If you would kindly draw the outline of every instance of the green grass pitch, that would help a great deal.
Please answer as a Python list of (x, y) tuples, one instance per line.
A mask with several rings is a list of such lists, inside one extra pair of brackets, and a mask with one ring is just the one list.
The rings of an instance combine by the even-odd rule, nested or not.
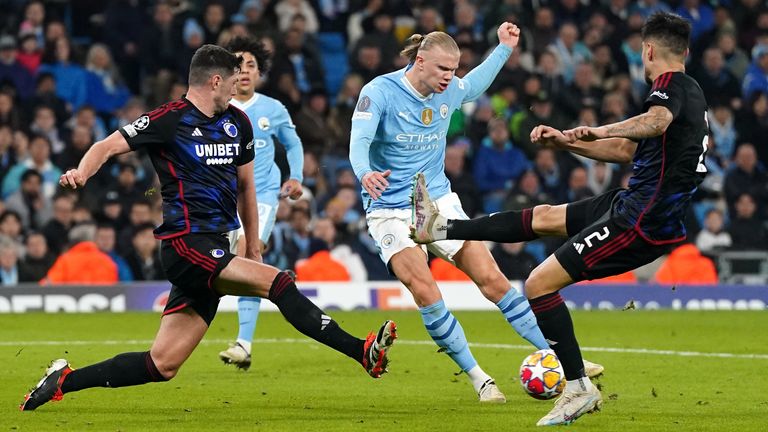
[[(481, 366), (495, 378), (509, 400), (506, 405), (480, 406), (466, 376), (456, 376), (457, 367), (430, 342), (416, 311), (400, 312), (337, 312), (332, 315), (345, 329), (362, 336), (388, 318), (397, 320), (400, 338), (391, 352), (390, 373), (379, 380), (370, 379), (355, 362), (298, 334), (275, 312), (260, 315), (252, 369), (246, 373), (222, 364), (216, 355), (236, 333), (236, 314), (219, 314), (201, 345), (172, 382), (117, 389), (91, 389), (66, 395), (62, 402), (46, 404), (33, 412), (17, 411), (23, 395), (42, 376), (46, 363), (64, 356), (76, 367), (87, 365), (125, 351), (146, 351), (159, 323), (156, 313), (54, 315), (0, 315), (0, 431), (333, 431), (337, 430), (418, 431), (499, 431), (534, 430), (536, 421), (550, 409), (552, 401), (536, 401), (523, 393), (516, 376), (521, 360), (531, 352), (497, 312), (456, 312)], [(605, 401), (602, 412), (582, 417), (568, 429), (603, 431), (768, 431), (768, 336), (767, 312), (593, 311), (572, 314), (585, 357), (606, 366), (606, 374), (599, 379)]]

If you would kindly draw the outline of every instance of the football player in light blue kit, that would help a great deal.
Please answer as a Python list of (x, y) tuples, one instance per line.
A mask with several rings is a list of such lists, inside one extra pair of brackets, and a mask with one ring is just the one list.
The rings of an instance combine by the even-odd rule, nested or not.
[[(474, 100), (484, 93), (519, 42), (519, 29), (511, 23), (502, 23), (497, 32), (500, 43), (484, 61), (463, 78), (454, 77), (454, 72), (458, 68), (460, 52), (454, 40), (447, 34), (440, 32), (412, 36), (401, 54), (409, 58), (409, 64), (403, 69), (377, 77), (363, 88), (352, 121), (350, 159), (354, 170), (363, 187), (362, 194), (366, 206), (369, 231), (379, 248), (381, 257), (388, 267), (411, 292), (419, 308), (427, 332), (467, 374), (481, 402), (502, 403), (507, 400), (493, 380), (478, 364), (470, 351), (462, 326), (445, 306), (438, 288), (430, 273), (424, 249), (409, 238), (409, 226), (411, 222), (410, 197), (412, 182), (417, 173), (423, 173), (428, 181), (428, 192), (434, 198), (440, 213), (456, 218), (467, 219), (457, 195), (451, 192), (450, 184), (444, 173), (446, 135), (451, 114), (464, 103)], [(454, 264), (472, 278), (485, 297), (494, 302), (514, 329), (538, 349), (547, 349), (548, 345), (539, 328), (526, 298), (513, 288), (501, 272), (484, 244), (480, 242), (448, 240), (430, 243), (428, 250)]]
[[(299, 198), (302, 193), (303, 148), (292, 121), (285, 107), (281, 102), (256, 92), (261, 80), (261, 74), (266, 73), (268, 66), (268, 53), (262, 43), (250, 38), (237, 37), (226, 46), (229, 51), (243, 57), (236, 93), (230, 104), (245, 112), (253, 126), (255, 152), (254, 175), (257, 194), (258, 210), (259, 241), (263, 250), (269, 239), (275, 222), (279, 197)], [(236, 342), (230, 345), (228, 349), (219, 353), (220, 360), (246, 370), (251, 366), (251, 346), (259, 312), (261, 297), (239, 297), (238, 302), (239, 331)], [(274, 161), (275, 149), (275, 137), (285, 146), (290, 170), (289, 178), (281, 187), (281, 171)], [(245, 250), (245, 241), (242, 228), (230, 234), (232, 252), (241, 255)]]

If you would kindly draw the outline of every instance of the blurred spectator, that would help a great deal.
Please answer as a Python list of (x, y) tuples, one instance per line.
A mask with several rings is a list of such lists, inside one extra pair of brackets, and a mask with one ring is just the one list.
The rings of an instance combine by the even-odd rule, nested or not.
[(445, 164), (445, 173), (451, 184), (452, 191), (458, 195), (464, 211), (469, 217), (473, 217), (481, 211), (482, 207), (482, 201), (477, 186), (471, 173), (465, 169), (465, 158), (467, 147), (459, 144), (453, 144), (446, 147)]
[(382, 70), (389, 71), (395, 69), (394, 62), (399, 55), (400, 44), (394, 34), (394, 20), (392, 16), (384, 12), (379, 12), (367, 18), (363, 22), (363, 27), (365, 30), (365, 34), (355, 45), (356, 48), (351, 52), (356, 53), (359, 47), (375, 45), (380, 48), (382, 59)]
[(564, 92), (558, 98), (562, 105), (564, 112), (572, 117), (577, 117), (582, 108), (597, 108), (601, 105), (604, 92), (601, 88), (593, 84), (594, 74), (594, 67), (589, 63), (581, 63), (575, 66), (574, 78), (572, 83), (568, 85)]
[(32, 232), (27, 236), (26, 243), (26, 253), (24, 258), (19, 264), (19, 282), (37, 282), (43, 279), (53, 264), (56, 258), (48, 249), (45, 237), (40, 232)]
[(146, 224), (152, 224), (152, 212), (151, 203), (145, 199), (135, 201), (129, 204), (122, 200), (122, 197), (118, 194), (121, 200), (123, 209), (129, 209), (128, 216), (128, 224), (118, 231), (117, 244), (117, 252), (126, 257), (131, 252), (132, 242), (135, 231)]
[(494, 119), (489, 122), (488, 129), (488, 135), (483, 140), (475, 156), (473, 172), (478, 191), (483, 195), (483, 209), (485, 213), (500, 212), (504, 196), (522, 174), (532, 166), (523, 152), (512, 144), (509, 138), (509, 133), (504, 119)]
[(592, 56), (590, 51), (583, 43), (579, 41), (579, 32), (578, 28), (574, 23), (566, 22), (560, 26), (558, 36), (552, 44), (547, 49), (557, 56), (557, 61), (560, 67), (560, 72), (566, 84), (570, 84), (573, 80), (576, 68), (578, 64), (590, 61)]
[(234, 15), (232, 19), (233, 23), (244, 25), (249, 33), (259, 35), (275, 33), (277, 31), (275, 23), (271, 19), (267, 19), (264, 15), (266, 2), (259, 0), (245, 0), (242, 3), (238, 14)]
[(50, 72), (55, 78), (57, 95), (69, 104), (72, 110), (76, 110), (87, 101), (87, 71), (76, 61), (71, 41), (68, 37), (59, 37), (46, 48), (46, 52), (43, 59), (43, 63), (40, 68), (40, 72)]
[(536, 267), (538, 263), (534, 257), (524, 250), (525, 243), (498, 243), (494, 245), (491, 251), (493, 257), (503, 274), (510, 280), (523, 280), (527, 279), (532, 269)]
[(335, 100), (335, 104), (331, 109), (327, 119), (328, 125), (333, 130), (333, 136), (337, 138), (336, 142), (332, 145), (330, 149), (325, 149), (328, 153), (342, 158), (347, 161), (349, 152), (349, 142), (351, 127), (351, 119), (361, 91), (364, 83), (361, 77), (357, 74), (351, 73), (345, 77), (340, 90)]
[(177, 65), (177, 57), (181, 49), (181, 33), (174, 23), (174, 16), (170, 5), (165, 1), (160, 1), (155, 4), (153, 15), (153, 20), (151, 26), (143, 26), (143, 36), (140, 43), (139, 54), (142, 71), (149, 78), (144, 81), (145, 88), (143, 92), (149, 95), (147, 105), (154, 106), (165, 103)]
[(590, 190), (595, 194), (601, 194), (618, 186), (618, 183), (615, 175), (615, 166), (601, 161), (594, 161), (587, 165), (587, 184)]
[(21, 111), (15, 102), (12, 94), (7, 91), (0, 91), (0, 125), (10, 126), (13, 129), (20, 129), (22, 126), (22, 115)]
[(390, 71), (384, 61), (382, 50), (377, 42), (370, 41), (362, 39), (360, 45), (357, 47), (351, 62), (351, 68), (352, 72), (361, 76), (364, 82), (369, 82), (376, 77)]
[(621, 47), (621, 51), (624, 55), (632, 85), (632, 94), (636, 99), (645, 98), (648, 86), (646, 82), (642, 58), (642, 39), (640, 33), (635, 32), (628, 35)]
[(599, 44), (593, 50), (592, 64), (594, 73), (593, 78), (593, 83), (605, 90), (614, 77), (621, 74), (628, 74), (629, 70), (626, 57), (620, 54), (607, 44)]
[(515, 49), (509, 57), (493, 82), (489, 88), (489, 93), (495, 93), (505, 87), (511, 87), (515, 89), (519, 92), (523, 89), (526, 80), (530, 74), (521, 64), (521, 53), (519, 49)]
[(303, 184), (312, 192), (314, 196), (324, 195), (328, 190), (327, 180), (324, 175), (321, 169), (316, 156), (315, 153), (304, 150)]
[(32, 73), (21, 63), (16, 59), (16, 41), (14, 37), (9, 35), (4, 35), (0, 37), (0, 82), (7, 81), (11, 83), (21, 99), (26, 99), (31, 96), (34, 88), (34, 79)]
[(343, 264), (331, 257), (328, 246), (324, 240), (314, 237), (310, 241), (309, 252), (311, 257), (296, 262), (296, 280), (301, 282), (310, 281), (350, 281), (350, 277), (346, 268)]
[(717, 46), (723, 54), (726, 66), (726, 67), (738, 80), (742, 80), (750, 64), (750, 60), (746, 53), (740, 48), (738, 47), (735, 35), (730, 32), (721, 32), (717, 39)]
[(228, 19), (224, 5), (217, 1), (208, 1), (203, 12), (203, 18), (202, 22), (204, 33), (204, 43), (209, 44), (217, 44), (219, 38), (222, 32), (227, 26)]
[(29, 116), (33, 116), (36, 108), (40, 106), (45, 106), (53, 110), (55, 119), (60, 127), (71, 114), (67, 108), (66, 102), (57, 95), (55, 77), (49, 72), (43, 72), (37, 75), (35, 92), (30, 98), (25, 105), (27, 111)]
[(19, 244), (23, 243), (23, 228), (21, 219), (19, 215), (15, 210), (5, 209), (0, 214), (0, 235), (4, 235)]
[(317, 33), (319, 26), (318, 20), (314, 10), (308, 1), (304, 0), (279, 0), (275, 6), (275, 14), (277, 15), (279, 31), (284, 32), (290, 28), (290, 25), (296, 15), (301, 15), (306, 21), (306, 32), (311, 33)]
[(741, 193), (738, 197), (735, 203), (735, 211), (732, 215), (730, 223), (729, 233), (732, 240), (732, 248), (739, 250), (768, 250), (768, 234), (767, 236), (764, 220), (757, 215), (757, 205), (753, 196), (747, 193)]
[(293, 118), (296, 128), (296, 132), (301, 138), (303, 148), (308, 151), (318, 153), (323, 153), (328, 149), (333, 148), (337, 140), (328, 122), (328, 100), (323, 90), (315, 89), (308, 96), (308, 101)]
[(757, 45), (752, 50), (752, 61), (744, 77), (742, 85), (742, 93), (745, 100), (751, 99), (753, 93), (758, 93), (768, 94), (768, 46), (762, 45)]
[(43, 227), (42, 232), (46, 239), (50, 250), (56, 255), (60, 254), (66, 245), (70, 229), (73, 224), (73, 217), (74, 201), (71, 195), (61, 194), (53, 198), (53, 218)]
[(702, 67), (695, 71), (692, 75), (697, 81), (703, 90), (706, 100), (709, 106), (725, 105), (734, 108), (739, 108), (740, 102), (741, 91), (739, 82), (725, 66), (724, 56), (718, 47), (711, 47), (704, 51)]
[[(279, 76), (286, 73), (293, 77), (297, 88), (304, 95), (309, 94), (311, 90), (318, 89), (324, 89), (324, 76), (320, 60), (317, 53), (313, 52), (306, 48), (299, 32), (295, 30), (289, 30), (284, 33), (283, 42), (283, 49), (278, 50), (275, 55), (272, 76)], [(291, 103), (278, 98), (288, 107)]]
[(52, 213), (51, 202), (42, 194), (42, 177), (40, 173), (33, 169), (28, 169), (21, 175), (21, 186), (19, 190), (7, 198), (6, 203), (6, 208), (17, 212), (21, 219), (22, 225), (25, 230), (40, 230), (51, 219)]
[(65, 134), (61, 132), (58, 126), (54, 111), (50, 107), (44, 106), (39, 106), (34, 109), (34, 115), (30, 128), (30, 132), (47, 138), (51, 145), (51, 155), (58, 155), (63, 151), (66, 145), (65, 140)]
[(513, 117), (513, 122), (519, 122), (518, 132), (518, 136), (514, 137), (514, 141), (524, 152), (527, 158), (531, 160), (535, 158), (539, 147), (531, 143), (530, 136), (530, 131), (538, 125), (545, 124), (558, 129), (563, 129), (567, 126), (568, 122), (553, 105), (552, 100), (547, 92), (541, 91), (534, 98), (530, 111), (522, 111), (515, 116), (521, 118), (516, 121)]
[(130, 93), (124, 82), (120, 73), (106, 45), (97, 43), (89, 48), (86, 59), (87, 79), (88, 86), (86, 103), (91, 106), (99, 113), (103, 115), (111, 115), (124, 105), (130, 97)]
[(20, 270), (18, 264), (18, 248), (14, 241), (5, 236), (0, 236), (0, 284), (4, 286), (16, 286), (20, 281)]
[(540, 148), (536, 154), (534, 161), (534, 171), (537, 175), (543, 191), (550, 197), (561, 203), (566, 192), (567, 184), (565, 180), (565, 172), (560, 167), (554, 150), (550, 148)]
[(530, 32), (533, 37), (532, 48), (533, 54), (537, 57), (544, 52), (550, 44), (554, 41), (557, 36), (557, 31), (555, 25), (555, 16), (553, 10), (548, 7), (541, 7), (535, 10), (533, 27)]
[(166, 278), (161, 264), (158, 243), (153, 234), (154, 225), (150, 223), (138, 225), (134, 231), (132, 242), (133, 249), (125, 258), (135, 281), (156, 280), (162, 280)]
[(43, 51), (42, 46), (38, 44), (38, 40), (32, 33), (27, 33), (20, 37), (19, 45), (19, 49), (16, 55), (17, 61), (29, 71), (33, 76), (37, 75), (38, 69), (42, 61)]
[[(104, 123), (91, 106), (87, 105), (84, 105), (75, 112), (73, 117), (67, 122), (67, 125), (70, 130), (77, 126), (84, 126), (89, 129), (92, 133), (94, 141), (101, 141), (107, 137), (107, 131)], [(131, 157), (137, 157), (132, 153), (127, 153)], [(117, 157), (125, 157), (126, 153), (119, 156)]]
[(34, 35), (39, 45), (44, 45), (45, 42), (44, 37), (43, 26), (46, 19), (44, 1), (36, 0), (28, 2), (24, 9), (24, 18), (19, 27), (19, 34), (30, 34)]
[(447, 33), (451, 34), (456, 40), (459, 46), (471, 48), (474, 52), (482, 52), (486, 50), (488, 46), (483, 30), (483, 22), (482, 17), (478, 14), (477, 7), (470, 2), (456, 2), (454, 9), (454, 24), (447, 27)]
[(2, 192), (4, 197), (8, 197), (19, 189), (22, 174), (29, 169), (34, 169), (42, 175), (43, 179), (43, 195), (50, 200), (58, 186), (58, 182), (62, 173), (60, 169), (53, 164), (50, 159), (50, 143), (46, 137), (37, 135), (31, 139), (29, 146), (29, 157), (17, 163), (8, 173), (4, 179), (2, 185)]
[(702, 4), (699, 0), (683, 0), (681, 5), (674, 11), (691, 23), (691, 31), (690, 40), (692, 45), (696, 45), (700, 38), (711, 30), (715, 25), (715, 19), (714, 12), (710, 6), (706, 4)]
[(575, 202), (587, 198), (593, 197), (595, 194), (590, 188), (588, 182), (588, 175), (586, 169), (580, 166), (578, 166), (571, 170), (569, 177), (567, 192), (563, 201), (566, 202)]
[(547, 203), (552, 203), (553, 199), (543, 190), (540, 184), (539, 178), (533, 170), (529, 170), (522, 175), (515, 186), (510, 192), (504, 204), (504, 210), (521, 210), (527, 208), (531, 208), (537, 205)]
[(12, 129), (7, 125), (0, 125), (0, 179), (2, 179), (15, 163), (15, 153), (12, 148), (13, 140)]
[(551, 51), (545, 51), (539, 55), (537, 63), (536, 72), (541, 82), (541, 88), (549, 95), (556, 95), (563, 91), (565, 87), (565, 82), (563, 77), (562, 70), (558, 57)]
[(754, 145), (746, 143), (739, 146), (736, 150), (734, 158), (734, 165), (725, 178), (724, 192), (726, 201), (728, 204), (729, 214), (734, 214), (736, 202), (742, 194), (750, 194), (757, 203), (759, 210), (762, 210), (764, 204), (768, 198), (768, 176), (763, 168), (759, 166)]
[[(733, 155), (734, 150), (736, 146), (737, 134), (733, 113), (729, 107), (725, 105), (714, 105), (708, 114), (708, 122), (710, 130), (716, 144), (718, 156), (729, 160)], [(709, 158), (713, 153), (712, 149), (708, 149), (707, 154)]]
[(64, 172), (69, 169), (77, 167), (82, 158), (93, 143), (91, 131), (82, 126), (78, 125), (73, 128), (67, 149), (59, 155), (56, 161), (56, 165)]
[(69, 235), (69, 240), (72, 247), (58, 257), (41, 283), (48, 285), (77, 283), (78, 284), (112, 284), (118, 281), (117, 267), (108, 255), (100, 251), (94, 242), (96, 228), (94, 224), (84, 224), (73, 227)]
[(732, 240), (730, 234), (724, 230), (724, 216), (721, 210), (713, 208), (706, 213), (703, 229), (698, 234), (695, 241), (696, 245), (701, 252), (707, 254), (715, 252), (729, 248), (732, 244)]
[(133, 0), (112, 0), (107, 5), (104, 11), (104, 41), (107, 45), (126, 82), (132, 93), (137, 94), (141, 91), (139, 81), (139, 48), (146, 18), (140, 3)]
[(657, 283), (664, 284), (716, 284), (718, 281), (717, 271), (712, 260), (701, 255), (701, 254), (694, 244), (686, 243), (673, 250), (665, 261), (657, 271), (654, 278)]
[(659, 12), (672, 12), (672, 10), (668, 4), (663, 1), (657, 0), (640, 0), (636, 2), (635, 1), (630, 13), (638, 13), (645, 19), (654, 13)]
[(746, 142), (758, 144), (756, 148), (758, 158), (762, 163), (764, 167), (768, 167), (768, 145), (765, 141), (766, 136), (768, 136), (768, 94), (762, 93), (755, 93), (753, 96), (745, 101), (744, 108), (736, 117), (736, 128), (739, 142)]

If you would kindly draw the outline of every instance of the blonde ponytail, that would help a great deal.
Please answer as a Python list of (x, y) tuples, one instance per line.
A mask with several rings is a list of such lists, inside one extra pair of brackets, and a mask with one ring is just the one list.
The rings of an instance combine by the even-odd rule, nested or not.
[(410, 64), (415, 62), (417, 54), (421, 50), (428, 51), (434, 47), (438, 47), (446, 51), (451, 52), (459, 53), (459, 49), (454, 39), (446, 33), (438, 31), (434, 31), (426, 35), (414, 34), (406, 40), (406, 45), (400, 54), (408, 59)]

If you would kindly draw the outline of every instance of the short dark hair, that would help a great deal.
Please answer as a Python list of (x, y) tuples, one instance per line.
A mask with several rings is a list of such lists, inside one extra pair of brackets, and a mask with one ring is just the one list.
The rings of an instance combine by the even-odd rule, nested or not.
[(642, 27), (641, 34), (643, 40), (653, 39), (659, 42), (673, 53), (679, 55), (683, 55), (689, 46), (691, 30), (691, 25), (687, 20), (676, 14), (663, 12), (657, 12), (650, 16)]
[(197, 49), (193, 56), (191, 61), (188, 81), (190, 86), (199, 85), (203, 85), (213, 74), (218, 74), (224, 77), (229, 77), (235, 73), (235, 69), (239, 67), (242, 59), (225, 49), (216, 45), (206, 44)]
[(234, 38), (227, 44), (226, 49), (232, 53), (243, 52), (247, 52), (253, 55), (256, 60), (258, 68), (261, 74), (266, 74), (269, 70), (271, 66), (270, 57), (270, 53), (266, 48), (263, 43), (255, 38), (238, 36)]
[(40, 182), (42, 183), (43, 181), (43, 177), (40, 173), (39, 171), (30, 168), (30, 169), (25, 170), (21, 176), (20, 180), (22, 184), (32, 177), (37, 177)]

